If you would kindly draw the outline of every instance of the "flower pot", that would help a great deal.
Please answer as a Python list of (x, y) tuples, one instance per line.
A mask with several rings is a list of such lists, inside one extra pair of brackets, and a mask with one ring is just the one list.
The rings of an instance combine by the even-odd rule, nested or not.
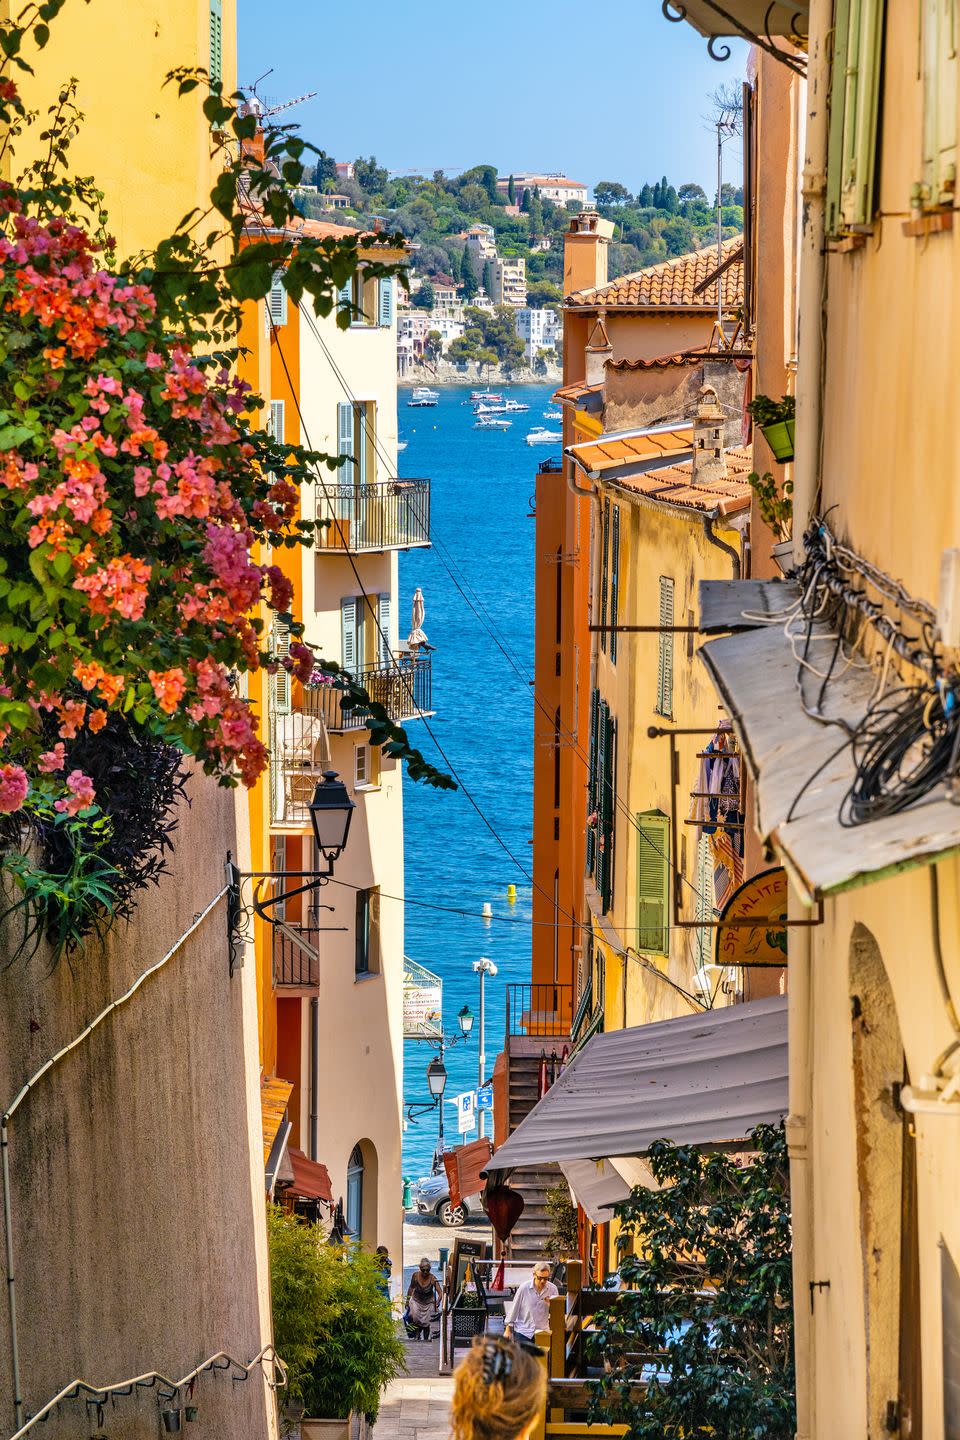
[(370, 1428), (365, 1416), (358, 1412), (352, 1412), (346, 1419), (303, 1418), (300, 1422), (300, 1440), (369, 1440)]
[(771, 555), (784, 576), (794, 569), (794, 556), (793, 539), (788, 539), (777, 543), (772, 547)]
[(795, 420), (789, 420), (762, 427), (762, 433), (775, 459), (781, 462), (786, 462), (792, 460), (794, 455), (794, 436)]

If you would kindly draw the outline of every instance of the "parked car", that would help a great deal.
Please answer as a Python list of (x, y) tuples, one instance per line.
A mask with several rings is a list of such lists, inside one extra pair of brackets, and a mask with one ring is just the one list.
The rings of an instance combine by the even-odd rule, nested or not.
[(414, 1189), (414, 1199), (417, 1211), (422, 1215), (435, 1215), (444, 1226), (453, 1227), (461, 1225), (469, 1216), (479, 1214), (482, 1210), (479, 1194), (465, 1199), (461, 1205), (454, 1205), (450, 1197), (448, 1181), (444, 1172), (420, 1178)]

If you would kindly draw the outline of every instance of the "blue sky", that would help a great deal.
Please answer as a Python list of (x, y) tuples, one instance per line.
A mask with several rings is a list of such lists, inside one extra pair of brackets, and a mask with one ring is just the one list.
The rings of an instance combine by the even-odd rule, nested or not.
[[(704, 124), (711, 92), (722, 82), (743, 78), (747, 47), (738, 44), (724, 65), (710, 60), (705, 41), (686, 24), (667, 23), (658, 0), (493, 0), (464, 8), (450, 0), (366, 0), (359, 4), (312, 0), (238, 0), (240, 84), (246, 87), (272, 64), (274, 71), (258, 90), (273, 103), (316, 89), (320, 94), (282, 117), (299, 123), (302, 135), (344, 160), (372, 153), (392, 171), (429, 173), (439, 167), (453, 174), (478, 162), (496, 165), (501, 172), (558, 169), (587, 184), (616, 178), (632, 191), (666, 173), (674, 184), (695, 180), (711, 192), (715, 183), (715, 133)], [(724, 178), (739, 179), (739, 157), (733, 144)]]

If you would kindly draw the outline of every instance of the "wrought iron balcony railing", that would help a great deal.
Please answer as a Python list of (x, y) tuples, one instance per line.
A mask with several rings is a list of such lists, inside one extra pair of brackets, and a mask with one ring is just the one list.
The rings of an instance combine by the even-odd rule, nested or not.
[[(331, 765), (329, 734), (359, 730), (366, 726), (367, 711), (354, 703), (344, 690), (333, 682), (295, 688), (293, 703), (283, 707), (272, 703), (269, 716), (271, 823), (280, 826), (309, 826), (310, 820), (308, 806), (320, 777)], [(383, 705), (394, 722), (401, 723), (432, 713), (432, 670), (430, 653), (403, 652), (389, 665), (361, 668), (354, 676), (373, 700)]]
[(332, 484), (325, 482), (317, 484), (317, 520), (331, 522), (317, 530), (316, 548), (320, 550), (350, 552), (395, 549), (429, 545), (430, 541), (430, 481), (425, 479), (391, 479), (371, 484)]
[(508, 984), (507, 989), (506, 1020), (506, 1036), (569, 1037), (571, 1024), (573, 986), (565, 984), (540, 983), (536, 984)]
[(290, 922), (284, 922), (273, 929), (273, 978), (275, 988), (292, 988), (301, 989), (318, 986), (320, 981), (319, 964), (319, 929)]

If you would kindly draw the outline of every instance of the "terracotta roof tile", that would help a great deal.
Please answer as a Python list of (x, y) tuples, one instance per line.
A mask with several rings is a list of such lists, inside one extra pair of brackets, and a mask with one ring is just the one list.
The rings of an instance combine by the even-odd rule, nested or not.
[(685, 454), (692, 449), (693, 433), (691, 423), (682, 423), (675, 425), (602, 436), (595, 440), (584, 442), (568, 447), (566, 453), (574, 458), (588, 475), (597, 475), (618, 467), (644, 461), (648, 464), (656, 459)]
[[(577, 291), (566, 297), (565, 308), (712, 310), (717, 307), (717, 282), (696, 293), (697, 287), (717, 269), (717, 250), (714, 246), (648, 267), (634, 274), (623, 276), (603, 286)], [(725, 261), (740, 250), (741, 258), (730, 264), (720, 278), (723, 306), (733, 309), (743, 304), (743, 286), (742, 237), (738, 236), (723, 242), (722, 257)]]
[(753, 352), (748, 350), (711, 350), (703, 347), (648, 359), (627, 359), (607, 360), (605, 368), (618, 371), (655, 370), (686, 366), (694, 366), (707, 362), (725, 361), (738, 362), (750, 362), (753, 358)]
[(585, 381), (580, 381), (558, 389), (557, 391), (553, 392), (552, 399), (561, 402), (575, 402), (590, 394), (603, 392), (603, 383), (587, 385)]
[(751, 489), (746, 479), (753, 467), (751, 450), (731, 449), (725, 452), (728, 474), (726, 479), (696, 485), (692, 484), (692, 462), (688, 461), (626, 477), (618, 477), (609, 482), (648, 501), (704, 512), (717, 511), (724, 516), (749, 508)]

